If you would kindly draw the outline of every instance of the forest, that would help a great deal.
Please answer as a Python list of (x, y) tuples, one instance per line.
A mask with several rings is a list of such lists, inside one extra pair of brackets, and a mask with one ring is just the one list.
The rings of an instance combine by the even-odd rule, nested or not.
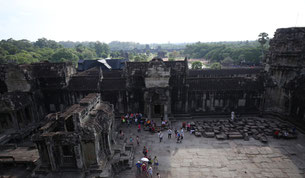
[(265, 46), (261, 45), (258, 41), (242, 41), (240, 42), (226, 42), (208, 43), (204, 43), (198, 42), (193, 44), (187, 45), (184, 51), (184, 55), (190, 58), (199, 59), (203, 59), (207, 60), (212, 63), (213, 62), (219, 62), (226, 65), (232, 64), (238, 65), (243, 63), (247, 64), (258, 65), (260, 64), (262, 57), (262, 48), (264, 52), (268, 49), (268, 44)]
[[(259, 65), (262, 58), (262, 46), (264, 51), (266, 51), (268, 47), (268, 43), (265, 47), (257, 41), (231, 42), (204, 43), (200, 42), (189, 44), (184, 43), (178, 44), (143, 44), (131, 42), (125, 42), (113, 41), (108, 44), (97, 41), (95, 42), (82, 42), (62, 41), (58, 42), (44, 38), (41, 38), (34, 42), (31, 42), (27, 40), (19, 40), (9, 39), (0, 41), (0, 63), (15, 63), (19, 64), (37, 62), (43, 61), (58, 62), (70, 61), (76, 65), (79, 59), (94, 59), (111, 57), (112, 58), (129, 58), (130, 61), (146, 61), (160, 54), (151, 54), (149, 50), (144, 53), (138, 53), (133, 49), (145, 49), (148, 47), (151, 49), (162, 48), (163, 57), (167, 57), (172, 60), (186, 56), (189, 58), (198, 59), (203, 59), (207, 60), (211, 63), (217, 62), (223, 65), (232, 65), (244, 63), (249, 63), (255, 65)], [(173, 52), (167, 52), (170, 48)]]

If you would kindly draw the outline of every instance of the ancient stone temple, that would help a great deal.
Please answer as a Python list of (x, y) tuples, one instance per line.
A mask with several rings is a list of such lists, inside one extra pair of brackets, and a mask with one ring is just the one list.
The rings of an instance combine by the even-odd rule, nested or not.
[(305, 115), (305, 42), (305, 28), (288, 28), (284, 29), (278, 29), (275, 33), (274, 38), (270, 40), (270, 48), (266, 63), (265, 70), (268, 76), (268, 81), (266, 84), (266, 88), (265, 102), (263, 107), (267, 112), (275, 114), (278, 116), (286, 118), (292, 118), (299, 122), (304, 121)]
[(126, 140), (118, 139), (115, 118), (130, 112), (137, 113), (142, 113), (144, 118), (161, 118), (171, 121), (181, 119), (204, 119), (203, 116), (220, 115), (228, 116), (233, 110), (236, 114), (253, 115), (270, 115), (294, 122), (304, 129), (305, 110), (305, 28), (288, 28), (276, 30), (274, 38), (270, 42), (270, 49), (266, 56), (265, 67), (246, 68), (190, 70), (187, 58), (183, 61), (165, 61), (157, 57), (148, 62), (130, 62), (126, 60), (117, 60), (109, 65), (106, 60), (98, 62), (94, 61), (80, 61), (78, 70), (70, 63), (52, 63), (46, 62), (18, 65), (8, 64), (0, 65), (0, 153), (8, 153), (2, 159), (11, 158), (15, 164), (18, 160), (14, 152), (18, 146), (26, 154), (19, 156), (19, 162), (23, 164), (30, 162), (37, 165), (34, 172), (36, 176), (56, 175), (60, 173), (69, 173), (69, 177), (77, 177), (70, 174), (89, 176), (111, 177), (114, 173), (132, 167), (133, 147), (126, 145)]
[(103, 73), (103, 79), (101, 82), (101, 92), (103, 100), (111, 102), (115, 107), (117, 113), (136, 112), (140, 112), (145, 114), (149, 117), (163, 117), (165, 118), (188, 114), (188, 115), (215, 114), (227, 114), (234, 110), (241, 113), (256, 113), (260, 111), (260, 105), (264, 90), (263, 85), (263, 68), (244, 68), (216, 70), (209, 69), (203, 70), (189, 70), (187, 60), (183, 61), (164, 61), (160, 58), (155, 58), (149, 62), (127, 62), (126, 67), (122, 70), (118, 70), (108, 71)]
[(54, 113), (47, 115), (48, 123), (39, 129), (39, 132), (34, 135), (32, 139), (37, 145), (39, 152), (41, 163), (38, 170), (36, 171), (38, 175), (47, 173), (50, 171), (56, 172), (61, 171), (70, 171), (82, 172), (87, 171), (87, 175), (93, 172), (98, 175), (105, 170), (108, 161), (112, 154), (111, 143), (113, 143), (113, 135), (114, 115), (112, 106), (100, 100), (100, 95), (96, 93), (92, 93), (80, 100), (79, 104), (75, 104), (68, 108), (66, 111), (58, 113)]

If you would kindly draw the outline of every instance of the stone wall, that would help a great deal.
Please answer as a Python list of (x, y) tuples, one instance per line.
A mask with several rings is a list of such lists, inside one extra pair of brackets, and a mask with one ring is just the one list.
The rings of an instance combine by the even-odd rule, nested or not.
[(305, 28), (283, 28), (276, 31), (273, 39), (270, 40), (270, 48), (266, 60), (266, 65), (265, 70), (268, 75), (266, 86), (266, 91), (264, 107), (266, 112), (273, 113), (299, 120), (304, 120), (305, 114), (305, 41)]

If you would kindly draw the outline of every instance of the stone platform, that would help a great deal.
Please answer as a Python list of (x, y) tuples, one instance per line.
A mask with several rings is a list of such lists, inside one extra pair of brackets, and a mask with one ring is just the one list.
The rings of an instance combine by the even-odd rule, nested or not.
[[(164, 136), (164, 140), (160, 143), (157, 134), (153, 134), (145, 131), (138, 133), (135, 124), (130, 127), (123, 126), (127, 139), (131, 136), (135, 138), (137, 134), (140, 138), (140, 145), (137, 147), (135, 141), (135, 158), (134, 163), (143, 157), (142, 150), (145, 145), (148, 149), (148, 154), (152, 157), (157, 156), (159, 161), (159, 167), (154, 169), (154, 177), (158, 171), (162, 178), (184, 178), (188, 177), (192, 178), (209, 177), (291, 177), (305, 177), (305, 136), (299, 133), (297, 139), (288, 140), (282, 139), (278, 139), (268, 136), (268, 143), (264, 143), (249, 136), (249, 142), (242, 139), (226, 140), (218, 140), (214, 138), (197, 137), (185, 131), (185, 135), (182, 143), (177, 143), (173, 135), (171, 140), (167, 138), (167, 132), (163, 130)], [(146, 176), (136, 174), (136, 166), (115, 176), (118, 178), (127, 178), (144, 177)], [(172, 123), (173, 129), (181, 127), (182, 121)]]

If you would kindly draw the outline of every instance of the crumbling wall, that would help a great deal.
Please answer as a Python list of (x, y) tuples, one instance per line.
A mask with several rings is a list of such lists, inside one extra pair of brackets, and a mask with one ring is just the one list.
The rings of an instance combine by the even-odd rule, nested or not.
[(305, 113), (305, 108), (303, 103), (305, 102), (304, 96), (305, 94), (304, 88), (305, 62), (305, 28), (284, 28), (278, 29), (275, 33), (274, 38), (270, 40), (269, 54), (267, 55), (265, 71), (267, 72), (269, 78), (267, 79), (269, 82), (266, 89), (265, 101), (264, 105), (265, 111), (279, 114), (283, 116), (291, 116), (297, 119), (304, 119)]
[(104, 167), (113, 154), (111, 148), (111, 141), (113, 133), (113, 127), (114, 117), (113, 108), (111, 105), (100, 100), (100, 95), (96, 93), (90, 93), (77, 104), (73, 105), (63, 112), (58, 113), (46, 116), (49, 122), (41, 128), (39, 133), (35, 134), (32, 138), (37, 145), (41, 159), (41, 163), (39, 166), (39, 172), (44, 171), (48, 173), (55, 171), (91, 171), (99, 173), (104, 172)]
[(262, 99), (264, 88), (263, 83), (262, 68), (256, 68), (252, 69), (248, 68), (241, 69), (235, 69), (213, 70), (190, 70), (187, 80), (187, 83), (189, 87), (188, 92), (188, 111), (192, 113), (220, 114), (229, 113), (233, 111), (240, 113), (258, 113), (260, 110), (260, 106)]

